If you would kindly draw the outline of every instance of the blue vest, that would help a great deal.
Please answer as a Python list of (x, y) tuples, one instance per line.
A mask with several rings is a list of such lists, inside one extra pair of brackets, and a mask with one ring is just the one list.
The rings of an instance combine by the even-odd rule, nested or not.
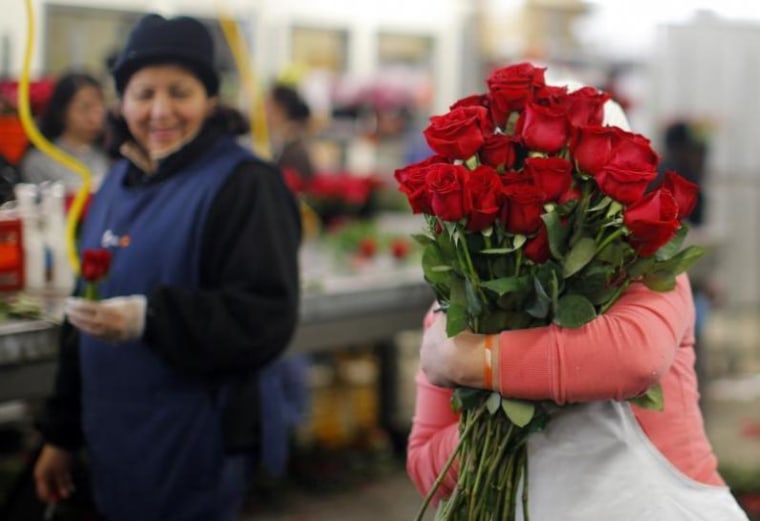
[[(176, 372), (140, 341), (119, 344), (103, 342), (83, 333), (80, 345), (82, 384), (83, 425), (90, 458), (96, 502), (110, 521), (166, 521), (176, 519), (214, 520), (223, 496), (219, 488), (224, 458), (220, 416), (221, 408), (217, 394), (200, 381)], [(124, 160), (110, 172), (92, 202), (81, 235), (81, 248), (109, 247), (113, 254), (111, 273), (99, 287), (101, 298), (137, 294), (147, 295), (159, 284), (195, 289), (199, 286), (200, 251), (208, 210), (220, 189), (239, 163), (253, 157), (230, 138), (221, 138), (195, 162), (159, 182), (131, 187), (124, 185), (128, 166)]]

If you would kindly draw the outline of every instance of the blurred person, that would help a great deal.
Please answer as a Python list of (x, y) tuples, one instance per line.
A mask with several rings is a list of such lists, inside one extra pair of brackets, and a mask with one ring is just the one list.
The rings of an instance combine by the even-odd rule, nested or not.
[(281, 84), (276, 84), (270, 89), (265, 106), (269, 125), (270, 138), (272, 143), (274, 160), (283, 171), (289, 170), (295, 172), (304, 182), (314, 177), (315, 169), (309, 148), (308, 140), (310, 132), (311, 109), (297, 90), (289, 86)]
[[(40, 120), (40, 132), (57, 147), (81, 162), (88, 168), (92, 177), (92, 191), (96, 190), (109, 167), (111, 162), (103, 146), (104, 127), (106, 111), (102, 86), (94, 77), (82, 72), (69, 72), (64, 74), (57, 80), (50, 99)], [(78, 191), (82, 183), (82, 177), (59, 162), (51, 158), (36, 148), (29, 148), (20, 164), (21, 180), (28, 183), (63, 182), (66, 192), (71, 193)]]
[(277, 406), (284, 380), (278, 365), (296, 326), (299, 295), (298, 255), (301, 229), (297, 207), (276, 166), (259, 159), (235, 142), (235, 134), (246, 130), (229, 126), (236, 121), (218, 101), (219, 77), (214, 67), (213, 39), (202, 23), (190, 17), (165, 18), (152, 13), (138, 20), (112, 70), (121, 105), (112, 138), (120, 138), (122, 158), (111, 169), (92, 202), (81, 232), (81, 249), (107, 249), (111, 254), (110, 270), (98, 288), (102, 301), (68, 298), (60, 338), (58, 370), (54, 390), (38, 423), (45, 443), (35, 466), (37, 495), (51, 504), (69, 497), (73, 489), (71, 464), (80, 449), (86, 450), (96, 508), (108, 521), (231, 521), (236, 519), (243, 500), (246, 464), (252, 452), (261, 465), (277, 470), (283, 466), (286, 447), (282, 435), (287, 419)]

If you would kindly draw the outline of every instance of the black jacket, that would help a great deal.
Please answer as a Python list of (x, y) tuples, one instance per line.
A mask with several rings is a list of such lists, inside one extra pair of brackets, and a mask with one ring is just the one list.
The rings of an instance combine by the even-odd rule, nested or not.
[[(298, 255), (301, 233), (298, 206), (272, 163), (256, 160), (239, 164), (217, 195), (206, 220), (200, 262), (201, 290), (167, 286), (156, 287), (149, 296), (143, 341), (176, 370), (201, 379), (213, 393), (224, 385), (229, 386), (223, 421), (226, 449), (230, 452), (252, 449), (257, 446), (260, 423), (257, 370), (281, 354), (287, 345), (297, 324), (299, 295)], [(47, 401), (38, 425), (46, 442), (75, 451), (82, 446), (78, 331), (65, 321), (60, 334), (58, 370), (52, 395)], [(130, 183), (159, 182), (193, 160), (226, 130), (218, 120), (210, 120), (197, 138), (161, 163), (155, 175), (147, 176), (132, 163), (128, 177)]]

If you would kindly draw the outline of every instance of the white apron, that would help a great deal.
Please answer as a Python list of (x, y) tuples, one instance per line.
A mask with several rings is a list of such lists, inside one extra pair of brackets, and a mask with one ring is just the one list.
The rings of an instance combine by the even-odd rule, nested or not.
[[(684, 475), (665, 458), (644, 434), (627, 403), (607, 401), (584, 404), (561, 409), (549, 423), (545, 431), (531, 435), (528, 444), (530, 521), (749, 521), (726, 487), (702, 484)], [(522, 508), (518, 499), (518, 521), (523, 521)]]

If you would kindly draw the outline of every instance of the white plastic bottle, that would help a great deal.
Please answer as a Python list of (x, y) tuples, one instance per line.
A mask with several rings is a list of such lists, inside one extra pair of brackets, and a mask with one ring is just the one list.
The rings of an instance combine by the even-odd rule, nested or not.
[(46, 286), (45, 251), (45, 245), (40, 223), (40, 217), (37, 204), (38, 188), (35, 184), (19, 183), (13, 188), (22, 225), (22, 232), (23, 241), (25, 290), (36, 292), (44, 290)]
[(65, 187), (61, 182), (55, 182), (44, 186), (42, 190), (42, 198), (41, 207), (45, 222), (44, 229), (44, 243), (50, 255), (50, 288), (57, 294), (69, 294), (73, 290), (75, 279), (73, 271), (68, 261), (66, 241), (65, 192)]

